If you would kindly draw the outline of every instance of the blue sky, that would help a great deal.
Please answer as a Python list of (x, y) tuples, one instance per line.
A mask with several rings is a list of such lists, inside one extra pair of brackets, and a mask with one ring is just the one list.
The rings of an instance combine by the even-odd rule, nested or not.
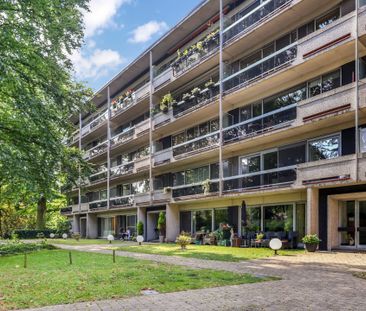
[(170, 28), (172, 27), (202, 0), (90, 0), (90, 6), (91, 12), (85, 12), (84, 16), (85, 22), (85, 45), (80, 51), (76, 51), (71, 57), (75, 67), (77, 79), (85, 82), (96, 91)]

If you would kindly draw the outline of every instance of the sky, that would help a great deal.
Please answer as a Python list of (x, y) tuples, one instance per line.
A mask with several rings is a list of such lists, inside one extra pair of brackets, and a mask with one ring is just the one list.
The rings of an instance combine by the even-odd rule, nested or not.
[(90, 12), (84, 12), (85, 34), (85, 44), (79, 51), (75, 51), (71, 56), (75, 69), (75, 75), (77, 79), (84, 82), (95, 91), (99, 89), (122, 69), (132, 61), (163, 34), (171, 28), (199, 3), (202, 0), (90, 0)]

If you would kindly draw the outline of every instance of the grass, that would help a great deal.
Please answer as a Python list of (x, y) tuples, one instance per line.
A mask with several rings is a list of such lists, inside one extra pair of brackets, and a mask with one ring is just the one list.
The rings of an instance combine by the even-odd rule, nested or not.
[[(75, 245), (93, 245), (97, 244), (100, 245), (104, 244), (107, 245), (110, 243), (105, 239), (81, 239), (78, 241), (74, 239), (47, 239), (48, 243), (56, 244)], [(113, 243), (111, 244), (118, 244), (122, 243), (122, 241), (116, 240), (111, 242)]]
[(353, 275), (359, 278), (364, 279), (366, 280), (366, 271), (364, 272), (355, 272)]
[[(179, 256), (210, 260), (227, 261), (235, 262), (274, 256), (274, 251), (267, 248), (236, 248), (219, 246), (201, 245), (189, 245), (186, 250), (181, 250), (179, 245), (173, 244), (142, 244), (144, 245), (122, 246), (117, 248), (118, 250), (141, 253), (152, 254), (156, 254), (170, 256)], [(305, 250), (280, 250), (278, 255), (286, 256), (299, 254), (303, 254)]]
[(202, 288), (257, 282), (276, 279), (274, 278), (260, 278), (246, 274), (239, 274), (223, 271), (194, 269), (142, 260), (116, 256), (116, 264), (113, 264), (111, 255), (79, 252), (72, 252), (73, 264), (69, 265), (68, 251), (60, 250), (45, 250), (28, 254), (28, 268), (23, 267), (23, 255), (0, 257), (0, 310), (36, 307), (85, 301), (126, 297), (141, 295), (141, 290), (150, 288), (162, 293)]

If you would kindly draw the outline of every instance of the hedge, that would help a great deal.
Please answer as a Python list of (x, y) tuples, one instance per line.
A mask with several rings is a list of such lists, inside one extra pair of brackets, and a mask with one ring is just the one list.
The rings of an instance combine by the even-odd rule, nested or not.
[(47, 229), (43, 230), (14, 230), (13, 233), (14, 234), (20, 239), (35, 239), (39, 237), (42, 233), (45, 238), (49, 238), (51, 233), (60, 233), (55, 230)]
[(56, 249), (56, 247), (52, 245), (45, 243), (26, 243), (15, 241), (16, 242), (12, 242), (14, 241), (3, 244), (0, 244), (0, 256), (11, 255), (22, 254), (26, 252), (32, 252), (41, 250), (45, 249), (49, 250)]

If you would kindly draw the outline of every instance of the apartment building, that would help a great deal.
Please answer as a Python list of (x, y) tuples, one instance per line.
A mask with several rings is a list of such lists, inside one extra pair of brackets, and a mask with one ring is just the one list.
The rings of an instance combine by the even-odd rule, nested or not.
[(174, 241), (179, 232), (215, 231), (222, 222), (230, 223), (239, 236), (249, 232), (293, 232), (299, 239), (307, 233), (317, 233), (321, 239), (321, 249), (359, 249), (366, 245), (366, 1), (342, 0), (205, 0), (193, 9), (185, 18), (98, 91), (93, 99), (97, 111), (75, 117), (76, 131), (67, 143), (83, 150), (85, 158), (93, 164), (95, 172), (70, 194), (70, 205), (61, 212), (72, 220), (73, 231), (89, 238), (104, 237), (111, 233), (117, 235), (128, 230), (135, 233), (137, 220), (144, 222), (144, 240), (158, 240), (157, 221), (159, 212), (166, 212), (167, 225), (166, 240)]

